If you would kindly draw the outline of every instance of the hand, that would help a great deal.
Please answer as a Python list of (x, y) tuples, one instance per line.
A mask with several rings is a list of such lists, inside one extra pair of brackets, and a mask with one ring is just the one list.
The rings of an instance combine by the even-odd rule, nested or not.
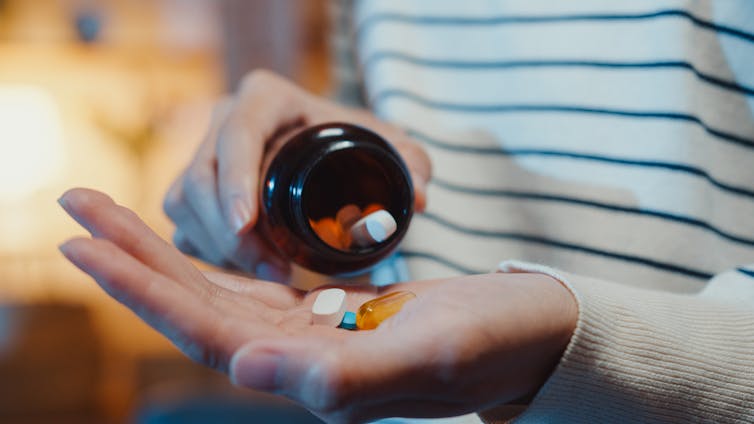
[(173, 341), (185, 354), (204, 364), (229, 373), (236, 384), (283, 395), (298, 402), (328, 422), (358, 422), (392, 416), (441, 417), (481, 410), (535, 393), (556, 365), (574, 330), (577, 314), (574, 298), (558, 281), (539, 274), (493, 274), (405, 283), (377, 290), (369, 287), (347, 287), (349, 311), (373, 297), (395, 290), (410, 290), (418, 296), (404, 305), (403, 310), (373, 331), (350, 331), (310, 324), (310, 308), (317, 292), (307, 294), (286, 286), (222, 274), (201, 274), (186, 258), (152, 232), (135, 214), (95, 190), (73, 189), (60, 198), (62, 206), (96, 238), (76, 238), (61, 245), (61, 251), (82, 270), (94, 277), (100, 286)]
[(426, 200), (426, 185), (431, 173), (430, 161), (422, 148), (399, 128), (380, 121), (367, 111), (346, 108), (312, 95), (277, 75), (264, 71), (254, 71), (245, 78), (239, 91), (233, 100), (223, 102), (216, 108), (209, 131), (188, 168), (173, 184), (164, 201), (165, 212), (177, 225), (173, 243), (182, 251), (219, 266), (230, 265), (259, 277), (281, 281), (288, 278), (288, 264), (253, 230), (258, 214), (258, 196), (260, 173), (265, 161), (271, 159), (290, 133), (302, 127), (333, 121), (343, 121), (367, 127), (381, 135), (398, 150), (411, 172), (414, 185), (417, 211), (423, 210)]

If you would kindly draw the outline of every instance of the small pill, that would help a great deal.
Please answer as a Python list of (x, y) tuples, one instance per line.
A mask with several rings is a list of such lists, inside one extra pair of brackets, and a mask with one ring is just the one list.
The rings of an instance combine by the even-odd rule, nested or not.
[(346, 311), (344, 316), (339, 326), (339, 328), (350, 330), (357, 330), (356, 319), (356, 314), (350, 311)]
[(384, 241), (392, 235), (397, 230), (397, 223), (390, 213), (384, 210), (379, 210), (368, 215), (360, 219), (351, 227), (350, 232), (353, 243), (362, 247), (367, 247)]
[(333, 288), (331, 289), (326, 289), (319, 293), (312, 307), (312, 323), (316, 325), (325, 325), (333, 327), (337, 327), (343, 319), (345, 313), (346, 303), (345, 304), (346, 293), (343, 289)]
[(407, 291), (397, 291), (371, 300), (366, 302), (359, 307), (356, 317), (356, 324), (359, 330), (369, 330), (377, 328), (382, 322), (399, 312), (405, 303), (417, 297), (414, 293)]
[(342, 207), (337, 213), (335, 218), (337, 223), (343, 228), (350, 228), (354, 223), (360, 219), (362, 215), (362, 211), (357, 205), (353, 204), (349, 204)]

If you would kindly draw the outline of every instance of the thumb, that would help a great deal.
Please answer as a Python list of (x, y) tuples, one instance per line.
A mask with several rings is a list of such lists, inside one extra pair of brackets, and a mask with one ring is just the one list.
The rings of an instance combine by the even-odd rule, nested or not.
[(342, 415), (366, 403), (372, 403), (388, 397), (394, 397), (413, 385), (407, 384), (415, 375), (414, 371), (421, 368), (421, 359), (416, 360), (418, 355), (404, 352), (406, 343), (393, 342), (388, 345), (382, 343), (383, 336), (371, 332), (364, 334), (351, 334), (342, 339), (312, 338), (292, 338), (253, 342), (239, 349), (230, 362), (229, 373), (232, 380), (236, 385), (283, 395), (301, 404), (313, 412)]

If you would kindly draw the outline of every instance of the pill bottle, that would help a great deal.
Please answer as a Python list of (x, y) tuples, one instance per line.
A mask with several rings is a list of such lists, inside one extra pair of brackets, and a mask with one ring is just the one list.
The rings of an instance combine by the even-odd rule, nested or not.
[[(260, 193), (261, 213), (259, 223), (261, 232), (277, 249), (283, 257), (302, 267), (320, 274), (339, 276), (357, 275), (368, 270), (395, 250), (408, 228), (413, 212), (414, 197), (411, 179), (407, 167), (393, 147), (377, 134), (364, 128), (346, 123), (328, 123), (306, 128), (293, 135), (280, 149), (263, 172)], [(339, 245), (316, 231), (315, 227), (335, 222), (339, 211), (353, 209), (355, 204), (358, 210), (380, 209), (394, 218), (393, 230), (385, 240), (365, 245), (356, 243)]]

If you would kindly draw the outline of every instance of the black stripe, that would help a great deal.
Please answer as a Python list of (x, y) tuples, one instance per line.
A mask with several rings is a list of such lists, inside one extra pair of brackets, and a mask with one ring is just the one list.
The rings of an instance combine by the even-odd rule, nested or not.
[(376, 109), (378, 104), (391, 98), (402, 98), (432, 109), (464, 113), (516, 113), (520, 112), (535, 113), (551, 112), (562, 113), (575, 113), (625, 117), (645, 119), (659, 119), (681, 121), (697, 124), (709, 134), (727, 142), (749, 148), (754, 148), (754, 139), (747, 138), (710, 127), (701, 119), (693, 115), (674, 112), (660, 111), (639, 111), (567, 105), (527, 104), (467, 104), (446, 102), (429, 99), (414, 93), (398, 89), (388, 89), (377, 93), (371, 100), (372, 109)]
[(681, 18), (690, 21), (694, 26), (754, 43), (754, 34), (727, 25), (719, 24), (698, 17), (683, 9), (668, 9), (653, 12), (629, 14), (572, 14), (543, 16), (539, 15), (513, 15), (482, 17), (428, 16), (420, 16), (395, 13), (378, 13), (370, 16), (358, 25), (357, 32), (357, 39), (361, 40), (365, 32), (379, 23), (392, 21), (417, 25), (432, 26), (466, 26), (520, 24), (538, 24), (558, 22), (601, 21), (636, 21), (663, 18)]
[(570, 250), (645, 266), (694, 278), (707, 280), (712, 277), (710, 273), (703, 271), (639, 256), (614, 252), (573, 243), (556, 240), (536, 235), (513, 232), (495, 231), (472, 228), (451, 222), (432, 213), (426, 212), (419, 216), (425, 218), (449, 229), (466, 234), (480, 237), (505, 239), (514, 240)]
[(401, 255), (407, 258), (420, 258), (430, 260), (439, 263), (464, 274), (481, 274), (489, 272), (489, 271), (478, 270), (472, 269), (443, 257), (431, 253), (412, 250), (401, 250)]
[(749, 277), (754, 278), (754, 271), (749, 270), (742, 268), (738, 268), (737, 271)]
[(736, 186), (720, 181), (701, 168), (690, 165), (679, 163), (621, 158), (601, 155), (596, 155), (567, 151), (536, 149), (507, 149), (500, 147), (491, 147), (456, 145), (439, 140), (412, 128), (408, 128), (407, 132), (413, 137), (431, 146), (445, 150), (462, 153), (484, 155), (511, 156), (538, 156), (559, 157), (580, 160), (593, 161), (618, 165), (643, 167), (661, 169), (689, 174), (703, 178), (712, 185), (724, 191), (750, 198), (754, 198), (754, 191), (747, 188)]
[(587, 60), (524, 60), (502, 61), (480, 61), (449, 59), (435, 59), (423, 58), (395, 51), (382, 51), (371, 55), (365, 60), (363, 69), (369, 70), (373, 68), (377, 62), (384, 60), (397, 60), (420, 66), (436, 68), (471, 70), (509, 69), (528, 68), (544, 68), (548, 67), (561, 68), (589, 68), (612, 69), (684, 69), (690, 71), (700, 80), (721, 88), (738, 93), (742, 93), (748, 96), (754, 96), (754, 88), (746, 86), (699, 71), (693, 64), (683, 61), (656, 61), (634, 62), (611, 62)]
[(477, 188), (458, 185), (434, 177), (430, 183), (449, 190), (481, 196), (502, 197), (559, 202), (590, 207), (617, 212), (653, 217), (685, 224), (710, 231), (728, 240), (749, 246), (754, 246), (754, 240), (734, 235), (718, 228), (705, 221), (691, 217), (653, 210), (636, 208), (584, 199), (551, 194), (536, 193), (510, 190)]

